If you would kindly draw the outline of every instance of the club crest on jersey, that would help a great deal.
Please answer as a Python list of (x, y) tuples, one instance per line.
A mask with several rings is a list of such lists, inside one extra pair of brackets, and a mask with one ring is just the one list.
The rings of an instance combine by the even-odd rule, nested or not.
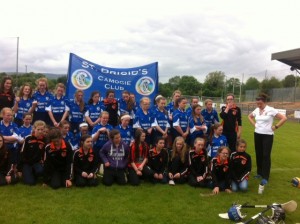
[(99, 111), (100, 111), (100, 107), (97, 107), (96, 110)]
[(241, 160), (241, 164), (244, 165), (246, 164), (246, 160)]
[(205, 161), (205, 157), (202, 157), (201, 160), (203, 163)]
[(39, 144), (39, 149), (43, 149), (44, 144), (43, 146), (43, 144)]
[(234, 109), (232, 112), (233, 115), (236, 115), (237, 113), (236, 109), (235, 111)]
[(88, 161), (91, 162), (92, 162), (94, 158), (93, 157), (91, 154), (88, 158)]
[(30, 107), (30, 103), (26, 103), (26, 107)]
[(65, 104), (64, 101), (60, 101), (62, 102), (59, 104), (64, 105)]
[(48, 101), (49, 99), (48, 95), (45, 99)]

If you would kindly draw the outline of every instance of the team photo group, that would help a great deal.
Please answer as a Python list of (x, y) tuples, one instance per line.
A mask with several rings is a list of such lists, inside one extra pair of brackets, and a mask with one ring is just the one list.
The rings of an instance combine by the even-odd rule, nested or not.
[[(212, 194), (217, 194), (222, 191), (230, 193), (234, 191), (247, 191), (249, 178), (252, 166), (251, 157), (247, 152), (247, 143), (242, 137), (242, 111), (235, 103), (234, 94), (227, 94), (224, 106), (218, 111), (213, 106), (214, 102), (208, 98), (202, 105), (198, 97), (185, 98), (178, 89), (170, 96), (157, 95), (153, 98), (143, 97), (137, 102), (135, 94), (126, 90), (122, 91), (121, 97), (118, 99), (114, 90), (108, 89), (105, 95), (96, 90), (91, 93), (87, 102), (84, 101), (84, 90), (76, 90), (74, 96), (67, 98), (65, 85), (59, 82), (53, 90), (49, 90), (47, 77), (38, 79), (35, 86), (24, 83), (16, 93), (13, 92), (13, 82), (11, 77), (4, 77), (1, 82), (0, 93), (1, 120), (0, 125), (0, 186), (21, 182), (26, 185), (34, 185), (39, 184), (53, 188), (95, 186), (101, 183), (107, 186), (114, 184), (124, 185), (128, 184), (137, 186), (144, 182), (173, 185), (186, 183), (194, 187), (212, 188)], [(256, 99), (257, 108), (248, 115), (248, 121), (254, 126), (254, 140), (257, 172), (253, 175), (260, 180), (257, 193), (262, 194), (269, 180), (271, 165), (271, 155), (274, 132), (284, 124), (287, 118), (272, 107), (267, 105), (267, 95), (261, 93)]]

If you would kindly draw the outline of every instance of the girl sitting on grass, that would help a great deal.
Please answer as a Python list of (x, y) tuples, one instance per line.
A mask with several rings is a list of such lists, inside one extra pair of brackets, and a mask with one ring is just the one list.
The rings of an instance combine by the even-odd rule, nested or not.
[(223, 146), (218, 149), (218, 153), (216, 157), (214, 157), (211, 161), (211, 170), (212, 182), (211, 184), (213, 189), (212, 193), (217, 195), (220, 191), (224, 191), (228, 193), (231, 193), (231, 189), (230, 184), (231, 184), (230, 177), (229, 160), (230, 150), (227, 146)]
[(245, 140), (241, 139), (237, 141), (237, 145), (236, 152), (233, 152), (230, 157), (230, 161), (231, 179), (232, 179), (231, 186), (233, 191), (239, 191), (237, 190), (246, 191), (248, 190), (248, 181), (251, 170), (251, 156), (247, 153), (245, 151), (247, 147), (247, 144)]
[(97, 171), (97, 163), (96, 156), (93, 151), (92, 146), (92, 137), (89, 135), (83, 135), (80, 140), (80, 148), (74, 153), (73, 164), (75, 182), (76, 186), (82, 187), (87, 186), (96, 186), (98, 183), (95, 174)]
[(179, 183), (182, 184), (187, 182), (188, 166), (188, 148), (184, 138), (181, 136), (179, 136), (175, 138), (172, 149), (171, 153), (171, 157), (169, 163), (168, 169), (169, 185), (175, 185), (175, 183)]

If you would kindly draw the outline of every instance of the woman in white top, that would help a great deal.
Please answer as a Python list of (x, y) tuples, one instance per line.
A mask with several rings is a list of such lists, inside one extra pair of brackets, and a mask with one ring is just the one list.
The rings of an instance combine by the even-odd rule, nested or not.
[[(285, 115), (281, 114), (277, 110), (270, 106), (266, 105), (267, 95), (262, 92), (256, 99), (257, 108), (253, 112), (249, 114), (248, 118), (251, 124), (255, 127), (254, 138), (256, 155), (257, 171), (257, 178), (262, 178), (260, 185), (263, 186), (267, 183), (269, 178), (271, 165), (271, 153), (273, 141), (274, 133), (275, 129), (276, 130), (284, 124), (287, 119)], [(274, 117), (280, 120), (273, 126)]]

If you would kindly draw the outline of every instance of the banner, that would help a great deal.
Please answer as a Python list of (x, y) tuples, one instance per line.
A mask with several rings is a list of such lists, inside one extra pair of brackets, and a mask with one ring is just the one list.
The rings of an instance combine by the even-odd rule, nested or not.
[(121, 98), (122, 94), (122, 91), (126, 90), (135, 94), (137, 103), (142, 97), (146, 96), (150, 98), (152, 103), (154, 98), (158, 92), (158, 64), (157, 62), (143, 66), (132, 68), (111, 68), (102, 66), (84, 59), (70, 52), (70, 55), (67, 82), (66, 96), (70, 99), (73, 99), (76, 90), (84, 90), (84, 100), (87, 102), (93, 91), (99, 91), (102, 99), (105, 98), (107, 90), (111, 89), (115, 91), (115, 98)]

